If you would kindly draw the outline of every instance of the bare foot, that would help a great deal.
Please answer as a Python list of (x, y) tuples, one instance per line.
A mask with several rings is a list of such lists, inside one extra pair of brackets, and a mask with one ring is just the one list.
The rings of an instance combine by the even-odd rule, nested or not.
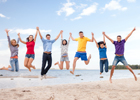
[(100, 71), (100, 76), (102, 74)]
[(8, 64), (8, 68), (11, 68), (10, 64), (9, 66)]
[(55, 65), (59, 64), (59, 62), (57, 62), (53, 65)]
[(32, 66), (33, 69), (36, 69), (35, 66)]
[(91, 59), (91, 53), (88, 58), (89, 59)]
[(31, 70), (28, 66), (28, 69), (31, 73)]
[(69, 72), (74, 75), (74, 72), (72, 71)]
[(135, 81), (137, 81), (137, 77), (135, 75)]
[(112, 83), (112, 79), (109, 79), (110, 83)]

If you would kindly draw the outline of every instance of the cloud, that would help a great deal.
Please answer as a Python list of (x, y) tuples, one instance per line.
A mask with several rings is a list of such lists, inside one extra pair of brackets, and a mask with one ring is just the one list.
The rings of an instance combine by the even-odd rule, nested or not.
[(0, 0), (0, 2), (7, 2), (7, 0)]
[(65, 12), (67, 17), (68, 16), (69, 16), (75, 12), (75, 10), (71, 7), (75, 5), (75, 2), (70, 2), (70, 0), (67, 0), (67, 3), (64, 3), (62, 8), (58, 11), (57, 12), (57, 13), (60, 17), (61, 13)]
[(136, 0), (127, 0), (129, 3), (134, 2), (136, 2)]
[(82, 13), (79, 15), (83, 15), (81, 16), (85, 15), (89, 15), (93, 13), (96, 13), (97, 8), (98, 4), (99, 3), (95, 3), (89, 7), (85, 9), (83, 9)]
[(122, 7), (119, 2), (121, 1), (119, 0), (111, 0), (109, 4), (105, 4), (105, 8), (104, 6), (103, 10), (108, 10), (106, 9), (111, 10), (118, 10), (123, 11), (127, 10), (127, 7)]
[(80, 16), (78, 17), (73, 18), (75, 19), (71, 19), (71, 21), (77, 20), (83, 18)]
[[(37, 29), (33, 29), (29, 28), (30, 29), (10, 29), (11, 34), (12, 33), (16, 33), (27, 34), (35, 34), (36, 30)], [(50, 30), (40, 30), (41, 33), (50, 33), (52, 31)]]
[(76, 6), (77, 9), (81, 9), (87, 7), (87, 4), (80, 4), (80, 6)]
[(6, 17), (6, 16), (0, 13), (0, 17), (10, 19), (10, 17)]

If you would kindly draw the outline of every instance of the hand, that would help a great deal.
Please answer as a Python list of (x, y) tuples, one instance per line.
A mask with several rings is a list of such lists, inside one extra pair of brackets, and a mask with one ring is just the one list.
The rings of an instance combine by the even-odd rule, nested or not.
[(37, 31), (39, 31), (39, 27), (36, 27)]
[(11, 30), (5, 29), (5, 30), (5, 31), (8, 35), (8, 32)]
[(69, 35), (72, 36), (72, 33), (70, 31)]
[(61, 35), (63, 32), (63, 30), (61, 30), (60, 33)]
[(135, 28), (132, 30), (135, 31), (137, 29)]
[(16, 34), (20, 37), (20, 33)]
[(105, 35), (105, 32), (102, 32), (103, 35)]
[(92, 31), (91, 33), (94, 38), (94, 33)]

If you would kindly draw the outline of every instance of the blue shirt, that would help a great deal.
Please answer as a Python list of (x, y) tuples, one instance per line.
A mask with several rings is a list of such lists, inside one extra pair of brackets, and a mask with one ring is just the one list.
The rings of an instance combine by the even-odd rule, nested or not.
[(99, 51), (100, 59), (103, 58), (107, 58), (106, 52), (107, 50), (107, 48), (103, 47), (105, 48), (100, 48), (99, 46)]
[(43, 46), (44, 52), (47, 51), (47, 52), (51, 52), (52, 48), (52, 44), (55, 42), (55, 38), (54, 40), (49, 40), (42, 38)]

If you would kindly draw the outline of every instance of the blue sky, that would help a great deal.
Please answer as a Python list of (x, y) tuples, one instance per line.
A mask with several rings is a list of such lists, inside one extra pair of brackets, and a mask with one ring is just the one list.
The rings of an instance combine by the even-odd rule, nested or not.
[[(44, 38), (46, 34), (49, 33), (51, 34), (51, 37), (53, 40), (62, 29), (64, 32), (64, 38), (68, 39), (69, 35), (69, 32), (72, 32), (74, 38), (78, 38), (78, 32), (83, 31), (86, 37), (91, 38), (91, 32), (93, 32), (97, 41), (102, 41), (102, 31), (105, 31), (112, 39), (116, 40), (116, 37), (119, 33), (124, 39), (135, 26), (137, 29), (127, 42), (125, 46), (125, 55), (126, 59), (129, 64), (140, 64), (139, 52), (140, 48), (137, 43), (140, 39), (140, 12), (139, 14), (140, 8), (140, 0), (0, 0), (0, 62), (0, 67), (9, 65), (10, 51), (8, 45), (7, 39), (6, 35), (4, 31), (7, 28), (11, 30), (9, 34), (11, 38), (17, 38), (17, 33), (20, 32), (23, 40), (26, 40), (27, 35), (33, 34), (37, 31), (35, 29), (38, 25)], [(87, 43), (87, 53), (92, 55), (91, 63), (87, 66), (82, 64), (85, 64), (79, 60), (77, 63), (77, 69), (99, 69), (99, 57), (98, 50), (95, 45), (95, 43)], [(36, 56), (35, 60), (33, 64), (35, 64), (37, 68), (41, 68), (42, 55), (43, 49), (42, 43), (38, 35), (35, 48)], [(53, 44), (53, 63), (60, 60), (60, 39)], [(107, 53), (110, 65), (111, 65), (114, 58), (114, 54), (115, 50), (113, 44), (106, 39), (107, 43), (108, 49)], [(19, 52), (19, 58), (20, 68), (24, 68), (23, 64), (24, 58), (26, 51), (26, 46), (20, 43)], [(71, 63), (71, 69), (72, 67), (72, 63), (75, 53), (77, 49), (77, 42), (71, 41), (69, 48), (69, 55)], [(52, 66), (52, 68), (59, 68), (56, 66)]]

